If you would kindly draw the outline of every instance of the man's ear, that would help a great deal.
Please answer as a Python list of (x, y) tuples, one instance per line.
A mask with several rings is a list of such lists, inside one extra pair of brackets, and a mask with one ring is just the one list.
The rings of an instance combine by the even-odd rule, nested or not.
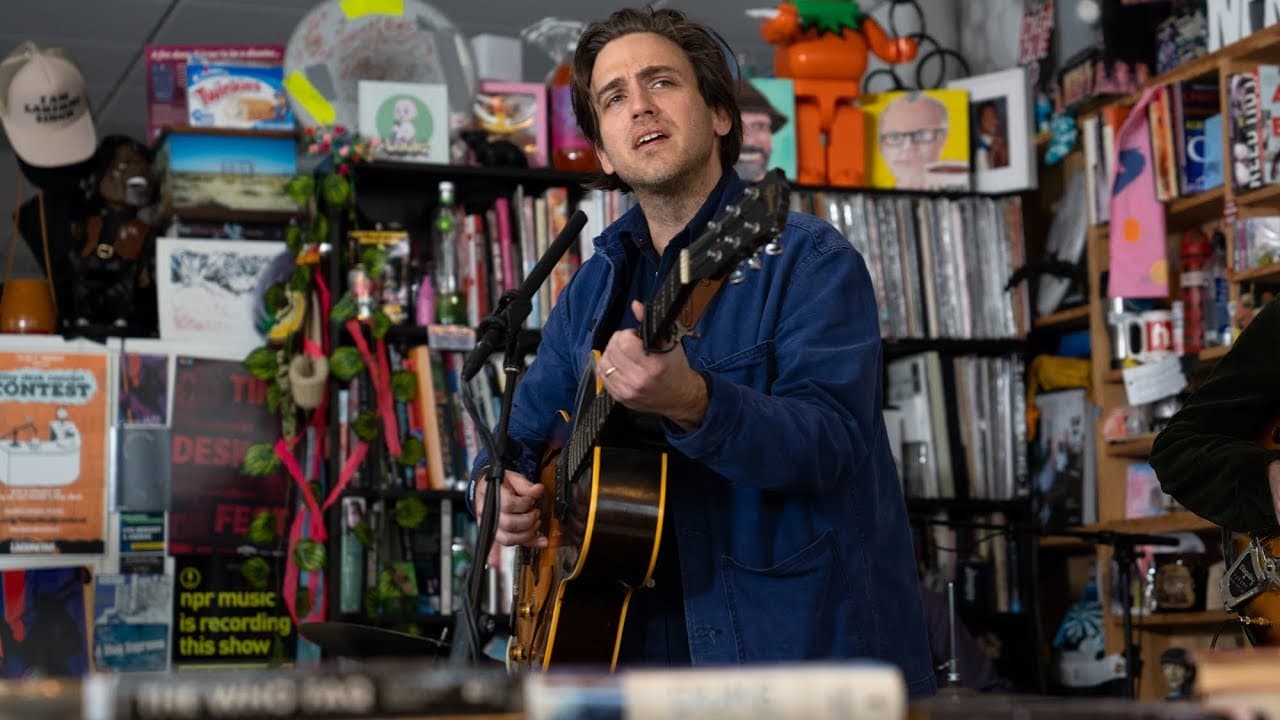
[(726, 136), (730, 131), (732, 127), (732, 117), (727, 109), (720, 107), (713, 110), (714, 115), (713, 120), (713, 130), (717, 136), (722, 137)]
[(597, 144), (593, 144), (593, 149), (602, 170), (606, 175), (610, 175), (614, 174), (614, 169), (608, 157), (607, 153), (601, 145)]

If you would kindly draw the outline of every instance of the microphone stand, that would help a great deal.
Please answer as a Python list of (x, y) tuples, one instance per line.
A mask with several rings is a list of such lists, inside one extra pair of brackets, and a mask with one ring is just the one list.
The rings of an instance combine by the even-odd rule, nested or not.
[[(481, 482), (485, 483), (484, 508), (475, 508), (479, 522), (477, 542), (467, 583), (465, 602), (457, 606), (450, 660), (453, 664), (466, 665), (477, 663), (481, 655), (478, 623), (485, 564), (494, 540), (499, 512), (499, 491), (511, 450), (508, 435), (509, 420), (516, 386), (523, 369), (523, 358), (529, 347), (529, 334), (521, 329), (532, 311), (532, 298), (587, 222), (586, 215), (580, 210), (573, 214), (565, 227), (518, 288), (503, 294), (492, 312), (476, 329), (476, 345), (464, 364), (462, 375), (462, 392), (464, 403), (489, 458), (487, 472)], [(487, 357), (500, 346), (503, 352), (503, 369), (505, 380), (496, 432), (490, 432), (478, 412), (471, 390), (471, 381), (482, 369)]]

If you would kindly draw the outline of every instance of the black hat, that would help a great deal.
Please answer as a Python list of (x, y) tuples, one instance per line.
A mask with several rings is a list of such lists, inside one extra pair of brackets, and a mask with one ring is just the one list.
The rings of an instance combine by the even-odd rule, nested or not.
[(745, 112), (759, 112), (767, 114), (770, 118), (771, 126), (771, 132), (775, 133), (786, 124), (788, 118), (776, 109), (760, 91), (748, 79), (743, 79), (739, 84), (738, 100), (739, 110)]

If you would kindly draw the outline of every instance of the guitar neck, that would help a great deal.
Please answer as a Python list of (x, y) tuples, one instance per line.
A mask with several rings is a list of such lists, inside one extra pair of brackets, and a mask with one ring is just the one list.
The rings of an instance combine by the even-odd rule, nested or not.
[[(638, 329), (645, 351), (650, 352), (663, 350), (675, 336), (678, 317), (688, 303), (691, 293), (688, 283), (683, 282), (681, 268), (671, 271), (653, 298), (645, 306), (644, 320)], [(601, 391), (585, 408), (578, 410), (580, 414), (575, 423), (575, 431), (566, 449), (567, 468), (570, 478), (580, 471), (618, 404), (607, 391)]]

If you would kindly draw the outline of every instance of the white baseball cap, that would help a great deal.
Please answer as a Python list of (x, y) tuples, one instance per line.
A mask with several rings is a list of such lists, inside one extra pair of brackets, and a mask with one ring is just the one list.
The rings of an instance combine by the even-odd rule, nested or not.
[(0, 120), (17, 155), (33, 167), (55, 167), (80, 163), (92, 156), (96, 148), (97, 138), (90, 110), (85, 78), (73, 59), (61, 48), (41, 48), (31, 42), (24, 42), (0, 63)]

